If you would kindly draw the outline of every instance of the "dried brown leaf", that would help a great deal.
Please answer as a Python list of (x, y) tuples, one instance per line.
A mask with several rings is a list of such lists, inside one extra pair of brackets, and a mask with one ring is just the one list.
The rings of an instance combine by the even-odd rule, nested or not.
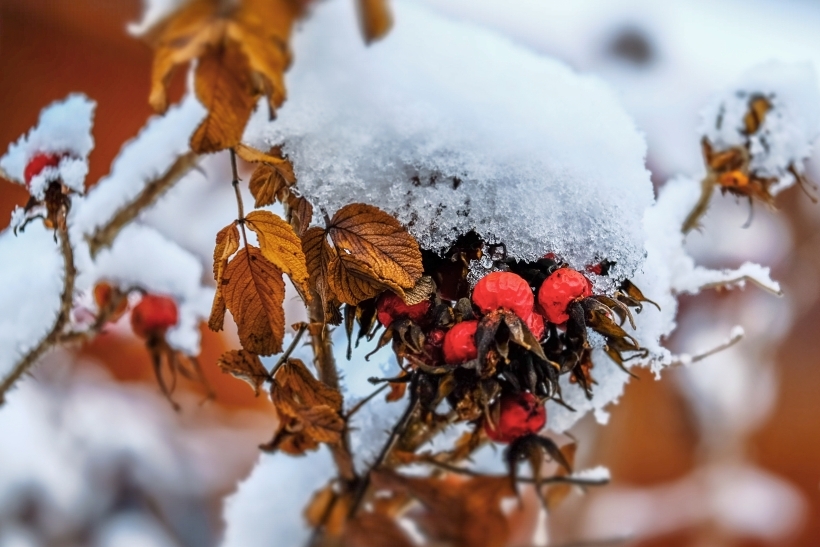
[(270, 355), (281, 351), (285, 325), (283, 305), (285, 289), (282, 273), (276, 266), (267, 260), (258, 247), (248, 246), (238, 252), (228, 264), (224, 272), (222, 288), (227, 307), (231, 312), (238, 327), (240, 342), (245, 350), (262, 355)]
[(222, 290), (223, 274), (230, 258), (239, 249), (239, 233), (236, 222), (234, 222), (222, 229), (216, 236), (216, 244), (214, 252), (214, 264), (213, 268), (216, 285), (216, 290), (209, 322), (210, 329), (218, 332), (223, 328), (226, 306)]
[(403, 529), (399, 526), (396, 520), (384, 514), (374, 512), (372, 513), (361, 513), (354, 519), (347, 523), (343, 537), (343, 547), (413, 547), (414, 544)]
[(292, 165), (289, 160), (282, 157), (281, 152), (278, 148), (273, 149), (269, 155), (245, 145), (240, 144), (235, 149), (237, 154), (246, 161), (258, 164), (251, 176), (249, 187), (251, 192), (255, 199), (255, 208), (270, 205), (276, 201), (284, 203), (290, 195), (288, 189), (294, 185), (296, 181)]
[(420, 502), (425, 509), (418, 522), (425, 534), (434, 540), (445, 542), (456, 547), (503, 547), (511, 533), (507, 518), (501, 508), (501, 500), (516, 496), (507, 477), (478, 477), (462, 480), (453, 477), (441, 478), (412, 478), (385, 470), (374, 473), (373, 482), (377, 489), (409, 494)]
[(312, 218), (313, 212), (313, 207), (309, 201), (303, 197), (296, 195), (290, 191), (284, 203), (287, 219), (297, 234), (301, 237), (306, 233)]
[(260, 388), (269, 378), (268, 372), (263, 365), (258, 355), (244, 350), (231, 350), (224, 353), (217, 362), (218, 365), (222, 371), (246, 382), (253, 388), (256, 396), (258, 396)]
[(208, 115), (200, 124), (191, 137), (191, 149), (198, 153), (210, 153), (239, 145), (246, 124), (255, 106), (257, 97), (251, 77), (247, 59), (237, 44), (227, 41), (217, 46), (209, 46), (199, 60), (195, 74), (195, 90), (198, 100), (208, 109)]
[(301, 241), (288, 223), (276, 215), (268, 211), (253, 211), (245, 217), (245, 224), (257, 234), (261, 250), (264, 257), (290, 277), (298, 291), (307, 299), (311, 298), (308, 282), (309, 278)]

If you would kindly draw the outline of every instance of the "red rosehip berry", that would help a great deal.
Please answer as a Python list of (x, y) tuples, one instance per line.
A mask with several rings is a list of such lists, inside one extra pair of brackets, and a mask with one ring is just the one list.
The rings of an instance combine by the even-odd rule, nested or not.
[(505, 308), (513, 312), (521, 318), (525, 318), (532, 312), (534, 304), (534, 297), (533, 292), (527, 281), (518, 275), (510, 272), (492, 272), (478, 281), (473, 290), (472, 301), (484, 314), (500, 308)]
[(62, 159), (62, 155), (51, 153), (37, 153), (28, 162), (24, 170), (24, 178), (26, 186), (29, 187), (32, 179), (43, 171), (47, 167), (57, 167)]
[(389, 327), (394, 320), (401, 318), (408, 318), (419, 324), (425, 317), (431, 305), (430, 301), (426, 300), (412, 306), (408, 306), (397, 294), (387, 291), (379, 299), (377, 303), (377, 317), (382, 326)]
[(132, 330), (138, 337), (147, 338), (164, 335), (167, 329), (177, 324), (178, 320), (178, 310), (176, 302), (171, 297), (150, 294), (146, 294), (134, 308), (131, 317)]
[(537, 312), (531, 311), (529, 315), (523, 320), (527, 327), (537, 340), (541, 340), (545, 331), (545, 327), (543, 317), (539, 314)]
[(478, 321), (472, 320), (470, 321), (464, 321), (453, 326), (446, 334), (444, 340), (443, 350), (445, 362), (449, 364), (459, 364), (476, 358), (478, 354), (475, 340), (475, 336), (477, 329)]
[(504, 394), (501, 399), (498, 423), (491, 425), (487, 420), (484, 427), (488, 437), (492, 440), (499, 443), (509, 443), (525, 435), (538, 433), (546, 424), (546, 409), (533, 394), (526, 392), (514, 394)]
[(538, 302), (545, 317), (550, 323), (561, 324), (567, 321), (569, 317), (566, 311), (569, 305), (573, 302), (591, 295), (591, 285), (587, 278), (580, 273), (570, 268), (561, 268), (552, 273), (542, 284), (538, 292)]

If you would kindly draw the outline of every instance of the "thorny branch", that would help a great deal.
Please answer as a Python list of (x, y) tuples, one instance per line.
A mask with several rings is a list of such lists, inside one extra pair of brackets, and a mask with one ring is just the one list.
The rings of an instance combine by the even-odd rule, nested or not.
[(162, 176), (146, 184), (145, 188), (137, 195), (135, 199), (118, 210), (106, 224), (100, 227), (92, 234), (87, 237), (90, 253), (93, 258), (100, 250), (111, 245), (118, 234), (126, 225), (132, 221), (145, 209), (151, 205), (164, 193), (196, 166), (199, 156), (191, 151), (180, 156)]
[(21, 376), (27, 372), (47, 350), (60, 341), (64, 329), (69, 320), (72, 307), (75, 283), (77, 273), (74, 261), (74, 252), (70, 241), (67, 227), (65, 225), (57, 231), (57, 235), (64, 264), (64, 277), (63, 288), (60, 300), (60, 309), (51, 328), (44, 338), (33, 348), (26, 353), (14, 367), (11, 372), (0, 384), (0, 407), (5, 401), (5, 395)]

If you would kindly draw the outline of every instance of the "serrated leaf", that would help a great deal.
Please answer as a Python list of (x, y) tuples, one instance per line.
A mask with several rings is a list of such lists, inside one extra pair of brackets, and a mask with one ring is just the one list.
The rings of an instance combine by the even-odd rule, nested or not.
[(309, 301), (311, 297), (308, 283), (309, 277), (301, 241), (288, 223), (276, 215), (268, 211), (253, 211), (245, 217), (245, 224), (257, 234), (262, 255), (290, 277), (300, 294)]
[(316, 447), (318, 443), (339, 443), (346, 424), (340, 414), (342, 406), (342, 396), (338, 391), (315, 379), (302, 362), (297, 359), (289, 359), (287, 363), (281, 367), (275, 376), (271, 389), (271, 398), (280, 417), (280, 428), (269, 448), (282, 450), (291, 453), (300, 453)]
[(295, 195), (293, 192), (289, 192), (284, 204), (288, 222), (291, 224), (296, 234), (302, 237), (309, 227), (313, 213), (313, 207), (309, 201), (303, 197)]
[(260, 388), (269, 378), (268, 372), (263, 365), (258, 355), (244, 350), (231, 350), (224, 353), (217, 362), (218, 365), (222, 371), (246, 382), (253, 388), (256, 396), (259, 396)]
[(216, 283), (216, 290), (209, 320), (209, 328), (214, 331), (220, 331), (223, 327), (226, 308), (224, 297), (222, 293), (222, 284), (224, 271), (227, 266), (229, 259), (239, 248), (239, 232), (235, 221), (219, 231), (216, 237), (216, 244), (214, 252), (214, 263), (213, 270)]
[(273, 149), (269, 155), (248, 146), (240, 144), (235, 148), (236, 154), (246, 161), (258, 164), (251, 176), (249, 187), (251, 192), (255, 199), (255, 208), (270, 205), (276, 201), (284, 203), (290, 195), (288, 189), (294, 185), (296, 181), (292, 164), (286, 159), (281, 156), (281, 151), (277, 148)]
[(195, 90), (198, 100), (208, 109), (208, 114), (191, 136), (191, 149), (198, 153), (210, 153), (236, 146), (240, 142), (246, 124), (255, 106), (257, 96), (251, 78), (247, 59), (236, 43), (228, 41), (218, 46), (209, 46), (199, 60), (195, 74)]
[(238, 327), (240, 342), (245, 350), (262, 355), (270, 355), (281, 351), (285, 328), (283, 304), (285, 292), (285, 287), (281, 271), (264, 257), (259, 248), (248, 246), (238, 252), (228, 264), (223, 275), (222, 289), (227, 307), (231, 312)]
[(337, 301), (353, 305), (373, 297), (387, 288), (404, 297), (404, 290), (413, 288), (422, 276), (421, 253), (417, 242), (396, 219), (375, 207), (363, 204), (351, 204), (340, 209), (334, 216), (326, 229), (310, 228), (303, 238), (303, 246), (312, 282), (325, 303)]

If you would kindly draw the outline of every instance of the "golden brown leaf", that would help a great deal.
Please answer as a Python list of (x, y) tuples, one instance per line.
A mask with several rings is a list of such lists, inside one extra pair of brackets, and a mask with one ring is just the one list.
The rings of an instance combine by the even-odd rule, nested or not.
[[(290, 64), (289, 40), (294, 21), (304, 12), (304, 3), (297, 0), (241, 0), (234, 2), (223, 0), (195, 0), (188, 2), (170, 16), (156, 25), (145, 36), (155, 49), (151, 90), (149, 101), (157, 111), (162, 112), (167, 108), (167, 88), (175, 68), (200, 58), (200, 65), (210, 51), (237, 51), (240, 61), (232, 55), (221, 64), (229, 68), (234, 78), (249, 83), (249, 99), (253, 101), (260, 95), (268, 96), (271, 113), (285, 100), (284, 72)], [(242, 118), (245, 110), (237, 110), (231, 118)], [(205, 147), (196, 149), (207, 151), (208, 142), (203, 139), (200, 143)], [(208, 119), (222, 117), (211, 111)], [(236, 122), (231, 120), (230, 125), (235, 131)], [(197, 85), (197, 95), (203, 98)], [(202, 101), (210, 109), (209, 102)], [(218, 123), (229, 123), (226, 119)]]
[(431, 276), (422, 276), (414, 287), (409, 290), (405, 291), (404, 301), (408, 306), (412, 306), (428, 299), (435, 293), (436, 289), (435, 282)]
[(412, 478), (385, 470), (374, 473), (373, 482), (377, 489), (409, 494), (420, 502), (426, 509), (417, 522), (425, 533), (432, 539), (450, 544), (456, 547), (503, 547), (511, 533), (507, 518), (501, 508), (501, 500), (516, 496), (507, 477), (478, 477), (462, 480), (454, 477), (438, 478)]
[(258, 396), (260, 387), (269, 379), (269, 375), (262, 363), (258, 355), (244, 350), (231, 350), (224, 353), (216, 363), (224, 373), (228, 373), (237, 378), (246, 381), (254, 390), (256, 396)]
[(310, 228), (303, 238), (303, 246), (312, 282), (325, 303), (339, 301), (353, 305), (373, 297), (387, 288), (404, 297), (404, 290), (413, 288), (422, 276), (421, 253), (417, 242), (396, 219), (375, 207), (363, 204), (352, 204), (342, 208), (336, 213), (326, 229)]
[(369, 44), (384, 37), (392, 27), (393, 21), (392, 15), (389, 8), (387, 0), (357, 0), (357, 4), (360, 27), (365, 43)]
[(200, 124), (191, 137), (191, 149), (198, 153), (210, 153), (236, 146), (240, 142), (244, 129), (256, 103), (256, 95), (250, 74), (247, 59), (236, 44), (229, 41), (221, 45), (208, 47), (200, 59), (195, 74), (195, 90), (198, 98), (208, 111), (208, 115)]
[(312, 528), (322, 525), (325, 534), (332, 537), (338, 537), (344, 529), (348, 514), (351, 500), (349, 495), (340, 494), (336, 492), (332, 484), (316, 492), (306, 508), (304, 512), (305, 519)]
[(313, 207), (309, 201), (305, 198), (294, 194), (290, 191), (288, 196), (284, 203), (288, 222), (290, 223), (296, 233), (301, 237), (306, 233), (311, 221), (313, 213)]
[(315, 379), (302, 362), (297, 359), (289, 359), (287, 363), (281, 367), (275, 376), (271, 391), (271, 398), (280, 416), (281, 423), (272, 447), (291, 452), (315, 448), (319, 442), (338, 443), (345, 426), (344, 421), (340, 414), (342, 406), (342, 396), (338, 391)]
[(230, 258), (239, 249), (239, 233), (236, 222), (234, 222), (222, 229), (216, 236), (216, 246), (214, 252), (214, 264), (213, 268), (216, 285), (216, 290), (209, 322), (210, 329), (218, 332), (223, 328), (226, 306), (222, 290), (223, 274)]
[(307, 299), (311, 298), (308, 283), (309, 277), (307, 269), (305, 256), (302, 249), (302, 242), (288, 223), (276, 215), (268, 211), (253, 211), (246, 216), (245, 221), (246, 225), (257, 234), (261, 251), (264, 257), (290, 277), (298, 291)]
[(228, 264), (223, 275), (222, 287), (225, 301), (237, 324), (240, 341), (245, 350), (262, 355), (268, 355), (281, 352), (285, 326), (283, 305), (285, 289), (281, 271), (264, 257), (259, 248), (248, 246), (238, 252)]
[(278, 201), (284, 204), (291, 194), (289, 190), (296, 182), (292, 164), (282, 156), (280, 148), (276, 147), (268, 154), (262, 152), (246, 145), (240, 144), (235, 148), (236, 154), (246, 161), (259, 164), (254, 171), (249, 184), (250, 190), (255, 199), (255, 207), (262, 207)]

